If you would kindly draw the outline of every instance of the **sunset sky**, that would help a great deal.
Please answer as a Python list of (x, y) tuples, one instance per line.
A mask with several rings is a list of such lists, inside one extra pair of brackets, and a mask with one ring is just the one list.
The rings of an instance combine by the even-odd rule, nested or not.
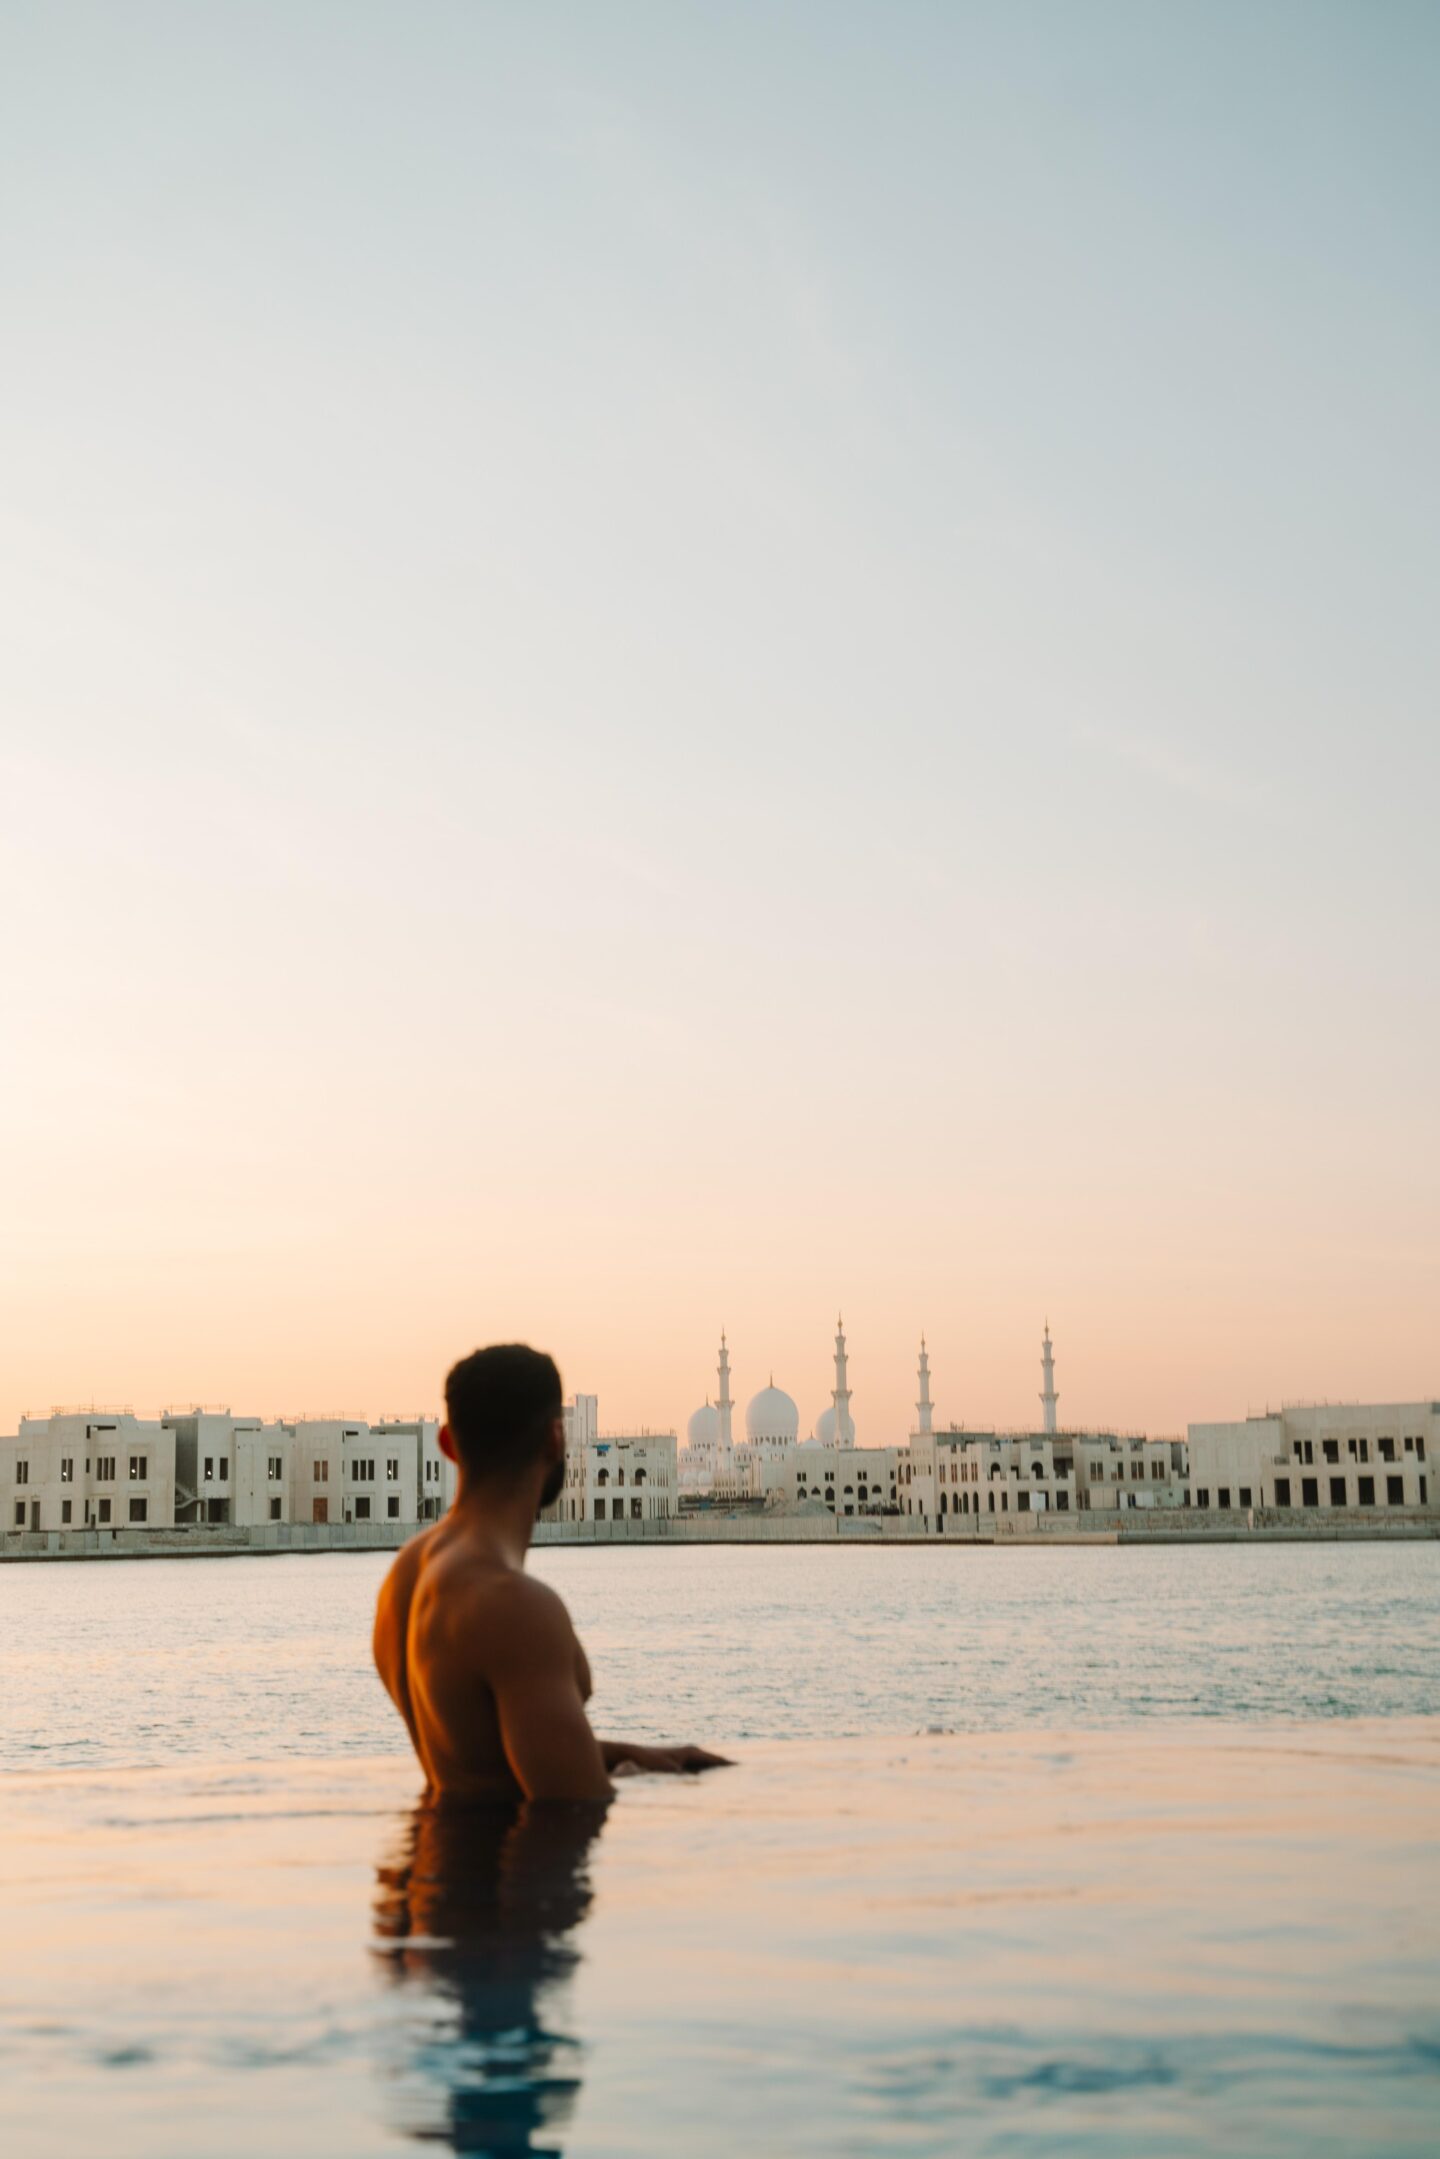
[(679, 1424), (710, 1388), (724, 1323), (740, 1401), (774, 1371), (809, 1423), (828, 1400), (833, 1320), (844, 1309), (861, 1441), (904, 1433), (923, 1326), (941, 1419), (1030, 1421), (1049, 1316), (1063, 1419), (1166, 1431), (1293, 1397), (1440, 1398), (1440, 277), (1440, 10), (1425, 4), (607, 6), (9, 3), (0, 19), (0, 920), (0, 1431), (54, 1403), (212, 1400), (259, 1412), (431, 1407), (454, 1355), (497, 1336), (537, 1340), (614, 1426)]

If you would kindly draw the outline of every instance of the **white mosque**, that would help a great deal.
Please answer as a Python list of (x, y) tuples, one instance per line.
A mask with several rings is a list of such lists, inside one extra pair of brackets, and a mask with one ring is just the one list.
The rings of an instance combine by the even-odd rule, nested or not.
[(734, 1442), (728, 1345), (722, 1331), (717, 1368), (718, 1394), (714, 1404), (709, 1399), (690, 1416), (678, 1464), (682, 1492), (735, 1496), (758, 1495), (767, 1485), (766, 1467), (778, 1465), (797, 1449), (853, 1449), (856, 1444), (843, 1319), (837, 1321), (834, 1355), (835, 1380), (830, 1405), (816, 1420), (811, 1436), (801, 1441), (799, 1408), (790, 1394), (774, 1384), (774, 1377), (745, 1404), (743, 1441)]

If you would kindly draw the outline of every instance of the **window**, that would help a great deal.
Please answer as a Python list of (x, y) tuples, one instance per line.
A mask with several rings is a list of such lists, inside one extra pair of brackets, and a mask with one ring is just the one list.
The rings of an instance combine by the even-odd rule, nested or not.
[(146, 1524), (148, 1513), (148, 1500), (143, 1496), (132, 1496), (129, 1501), (129, 1519), (132, 1524)]
[(1415, 1443), (1415, 1452), (1417, 1461), (1425, 1461), (1425, 1441), (1423, 1435), (1417, 1435)]
[(272, 1496), (269, 1501), (269, 1519), (278, 1522), (281, 1518), (282, 1502), (279, 1496)]
[(282, 1458), (272, 1455), (267, 1458), (267, 1473), (268, 1481), (275, 1482), (280, 1481), (282, 1473)]
[(1323, 1442), (1323, 1455), (1326, 1463), (1335, 1464), (1339, 1462), (1339, 1442), (1335, 1439), (1328, 1439)]
[(26, 1506), (24, 1500), (15, 1502), (15, 1527), (21, 1530), (25, 1528)]
[(1413, 1453), (1414, 1449), (1414, 1441), (1413, 1436), (1406, 1436), (1404, 1440), (1404, 1451), (1407, 1453)]
[(72, 1518), (73, 1501), (66, 1499), (61, 1503), (61, 1517), (62, 1525), (70, 1525)]
[(214, 1457), (204, 1457), (203, 1481), (214, 1481)]
[(1357, 1504), (1361, 1506), (1373, 1506), (1375, 1502), (1375, 1482), (1373, 1476), (1362, 1476), (1358, 1478)]
[(632, 1496), (630, 1503), (630, 1513), (632, 1519), (641, 1519), (643, 1512), (643, 1499), (638, 1496)]
[(1217, 1504), (1220, 1509), (1228, 1510), (1231, 1506), (1231, 1488), (1223, 1487), (1217, 1490)]
[(1289, 1479), (1277, 1477), (1275, 1481), (1275, 1506), (1280, 1507), (1289, 1507), (1291, 1503), (1291, 1485)]
[[(145, 1455), (132, 1455), (129, 1459), (129, 1481), (145, 1481), (147, 1477), (148, 1459)], [(144, 1519), (143, 1515), (139, 1518)]]
[(597, 1521), (605, 1519), (605, 1501), (597, 1497), (594, 1502), (594, 1517)]
[(356, 1520), (370, 1520), (371, 1504), (369, 1495), (360, 1495), (354, 1500), (354, 1515)]
[(328, 1482), (328, 1459), (318, 1457), (313, 1463), (313, 1481), (318, 1484)]
[(387, 1496), (387, 1518), (394, 1520), (399, 1518), (400, 1506), (400, 1501), (397, 1493)]
[(102, 1525), (107, 1525), (111, 1523), (112, 1517), (112, 1500), (108, 1497), (103, 1497), (98, 1500), (97, 1509), (97, 1520)]
[(1239, 1505), (1243, 1508), (1250, 1508), (1253, 1503), (1251, 1487), (1240, 1487), (1239, 1492)]
[(399, 1458), (386, 1458), (386, 1477), (388, 1482), (399, 1482)]
[(1334, 1507), (1344, 1507), (1347, 1503), (1347, 1480), (1343, 1475), (1329, 1479), (1329, 1495), (1330, 1505)]
[(352, 1458), (351, 1465), (352, 1481), (374, 1482), (375, 1473), (374, 1458)]
[(1395, 1443), (1393, 1437), (1382, 1437), (1377, 1441), (1381, 1461), (1389, 1463), (1396, 1459), (1395, 1452)]
[(1209, 1488), (1199, 1488), (1196, 1493), (1195, 1503), (1197, 1507), (1208, 1508), (1210, 1503)]
[(1318, 1480), (1314, 1478), (1303, 1478), (1302, 1483), (1302, 1505), (1307, 1508), (1317, 1507), (1319, 1503), (1318, 1494)]
[(607, 1468), (601, 1467), (597, 1474), (597, 1485), (604, 1486), (608, 1485), (609, 1479), (609, 1473)]
[(1403, 1476), (1393, 1475), (1386, 1478), (1386, 1499), (1388, 1505), (1399, 1506), (1404, 1504)]
[(229, 1473), (229, 1457), (221, 1457), (219, 1461), (219, 1481), (228, 1481)]
[(97, 1482), (113, 1482), (115, 1478), (115, 1457), (101, 1456), (96, 1458), (95, 1471)]
[(60, 1469), (60, 1482), (65, 1483), (73, 1482), (74, 1472), (74, 1457), (61, 1458)]
[(1030, 1505), (1031, 1495), (1029, 1489), (1021, 1488), (1018, 1494), (1018, 1511), (1030, 1511)]
[(1358, 1444), (1359, 1450), (1359, 1460), (1363, 1463), (1369, 1462), (1369, 1442), (1367, 1438), (1361, 1437)]
[(1164, 1465), (1158, 1458), (1151, 1462), (1151, 1472), (1152, 1480), (1158, 1481), (1164, 1478)]
[(1418, 1495), (1419, 1503), (1423, 1506), (1428, 1504), (1427, 1491), (1427, 1479), (1422, 1475), (1418, 1481)]

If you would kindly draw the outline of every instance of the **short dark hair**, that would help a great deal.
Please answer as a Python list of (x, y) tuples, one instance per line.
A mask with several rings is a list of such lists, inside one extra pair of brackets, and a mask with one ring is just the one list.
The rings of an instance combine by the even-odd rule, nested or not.
[(509, 1478), (519, 1475), (535, 1460), (563, 1403), (560, 1373), (552, 1357), (522, 1344), (497, 1344), (476, 1351), (456, 1363), (445, 1380), (447, 1422), (461, 1466), (472, 1476)]

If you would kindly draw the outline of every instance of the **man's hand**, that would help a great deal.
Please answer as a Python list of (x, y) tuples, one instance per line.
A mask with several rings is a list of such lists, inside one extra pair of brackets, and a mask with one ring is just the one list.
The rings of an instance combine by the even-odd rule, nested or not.
[(732, 1760), (694, 1745), (648, 1746), (630, 1742), (601, 1741), (601, 1746), (606, 1768), (613, 1774), (625, 1775), (642, 1773), (693, 1774), (716, 1767), (733, 1765)]

